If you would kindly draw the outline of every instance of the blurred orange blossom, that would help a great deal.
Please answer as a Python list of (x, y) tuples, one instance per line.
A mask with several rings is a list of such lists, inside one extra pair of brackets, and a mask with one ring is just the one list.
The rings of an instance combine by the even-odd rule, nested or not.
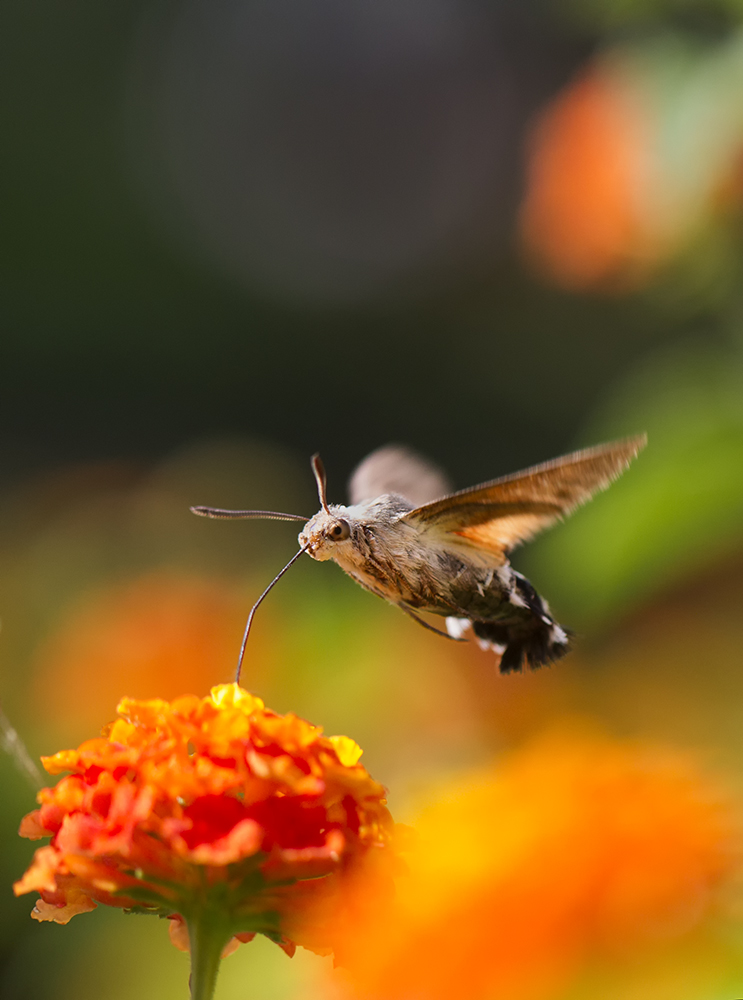
[(548, 734), (493, 767), (447, 782), (416, 824), (416, 845), (408, 856), (409, 873), (399, 880), (395, 903), (379, 905), (365, 925), (349, 928), (346, 957), (351, 973), (349, 995), (388, 1000), (444, 1000), (456, 996), (474, 1000), (497, 997), (513, 1000), (548, 1000), (559, 995), (589, 956), (620, 957), (629, 950), (685, 934), (709, 912), (721, 887), (731, 884), (739, 865), (740, 829), (732, 800), (688, 758), (675, 752), (632, 745), (577, 731)]
[(173, 943), (184, 944), (184, 928), (217, 928), (219, 952), (231, 937), (244, 941), (261, 932), (291, 952), (297, 944), (325, 954), (334, 949), (336, 924), (349, 918), (345, 907), (354, 905), (349, 888), (361, 872), (375, 871), (375, 887), (384, 894), (390, 889), (394, 864), (393, 827), (382, 789), (358, 762), (362, 750), (348, 737), (324, 737), (320, 729), (292, 714), (282, 716), (265, 709), (262, 701), (233, 684), (216, 686), (208, 697), (185, 696), (172, 701), (122, 699), (118, 718), (101, 737), (41, 760), (49, 774), (72, 772), (38, 794), (40, 808), (25, 817), (19, 833), (32, 839), (51, 836), (50, 844), (37, 850), (30, 868), (15, 886), (16, 895), (36, 890), (41, 896), (32, 915), (38, 920), (62, 923), (100, 903), (171, 917)]
[(641, 282), (659, 254), (646, 201), (649, 193), (649, 122), (641, 112), (639, 102), (618, 74), (597, 63), (563, 91), (546, 110), (532, 135), (526, 196), (521, 211), (521, 234), (528, 253), (536, 265), (558, 283), (568, 289), (605, 288), (623, 289)]
[[(220, 665), (226, 676), (232, 675), (236, 651), (245, 622), (247, 598), (234, 583), (226, 580), (160, 568), (122, 583), (106, 586), (84, 595), (37, 652), (35, 674), (35, 701), (41, 712), (51, 719), (73, 719), (76, 727), (98, 726), (100, 718), (110, 718), (122, 690), (128, 690), (137, 698), (174, 697), (184, 690), (205, 690), (214, 680), (215, 665)], [(252, 663), (261, 663), (263, 635), (257, 632), (251, 652)]]

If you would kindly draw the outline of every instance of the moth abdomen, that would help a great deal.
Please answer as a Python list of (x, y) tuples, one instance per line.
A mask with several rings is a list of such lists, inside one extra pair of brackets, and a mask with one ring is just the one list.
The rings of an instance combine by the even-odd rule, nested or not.
[(522, 612), (509, 620), (504, 617), (497, 621), (482, 620), (473, 622), (473, 632), (483, 645), (491, 646), (502, 653), (499, 668), (501, 673), (520, 672), (525, 664), (532, 669), (554, 662), (569, 652), (571, 633), (558, 624), (552, 616), (546, 603), (527, 579), (513, 571), (513, 590), (509, 596), (509, 603), (514, 610)]

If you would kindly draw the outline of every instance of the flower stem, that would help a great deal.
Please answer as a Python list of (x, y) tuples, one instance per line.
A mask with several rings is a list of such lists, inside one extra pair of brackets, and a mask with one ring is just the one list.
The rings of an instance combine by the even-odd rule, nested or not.
[(191, 960), (190, 991), (192, 1000), (212, 1000), (220, 965), (222, 951), (230, 936), (227, 926), (213, 911), (203, 910), (187, 919)]

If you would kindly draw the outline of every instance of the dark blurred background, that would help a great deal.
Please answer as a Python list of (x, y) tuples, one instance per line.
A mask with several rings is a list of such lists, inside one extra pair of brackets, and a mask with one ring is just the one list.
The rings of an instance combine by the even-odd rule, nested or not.
[(604, 384), (649, 347), (673, 335), (663, 322), (617, 302), (575, 300), (534, 281), (514, 260), (514, 223), (524, 188), (525, 132), (535, 113), (581, 64), (591, 44), (590, 32), (543, 5), (475, 2), (232, 2), (6, 5), (3, 16), (5, 117), (1, 476), (6, 479), (52, 463), (123, 456), (152, 459), (200, 435), (247, 433), (282, 442), (303, 456), (320, 447), (337, 478), (378, 442), (399, 437), (437, 455), (464, 483), (547, 455), (570, 443)]
[[(404, 440), (444, 465), (460, 488), (622, 434), (649, 432), (650, 446), (619, 484), (515, 559), (579, 636), (577, 652), (553, 671), (499, 679), (489, 656), (430, 637), (327, 566), (299, 565), (260, 611), (245, 681), (279, 711), (294, 710), (357, 739), (403, 818), (419, 788), (437, 775), (488, 759), (566, 715), (589, 715), (613, 733), (675, 742), (705, 753), (736, 785), (743, 774), (740, 722), (743, 624), (743, 10), (737, 0), (490, 0), (108, 0), (7, 0), (0, 11), (3, 227), (0, 362), (0, 698), (36, 755), (79, 743), (112, 717), (119, 696), (172, 696), (229, 678), (247, 607), (294, 548), (292, 526), (197, 522), (189, 503), (315, 511), (308, 455), (321, 450), (336, 501), (354, 464), (379, 443)], [(30, 922), (28, 898), (2, 902), (0, 997), (181, 996), (185, 960), (119, 914), (85, 915), (65, 929)], [(327, 996), (328, 986), (307, 955), (286, 969), (284, 956), (256, 944), (231, 960), (263, 998)], [(4, 762), (6, 883), (19, 875), (32, 849), (13, 832), (34, 798)], [(716, 983), (703, 976), (673, 1000), (725, 1000), (743, 979), (743, 940), (726, 927)], [(245, 996), (239, 973), (225, 972), (223, 996)], [(65, 973), (51, 983), (37, 959), (53, 954)], [(616, 1000), (644, 995), (616, 975)], [(153, 960), (127, 965), (136, 949)]]

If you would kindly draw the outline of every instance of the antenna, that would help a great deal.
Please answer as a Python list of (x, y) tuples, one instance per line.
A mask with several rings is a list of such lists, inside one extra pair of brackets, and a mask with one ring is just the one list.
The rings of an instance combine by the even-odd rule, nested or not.
[(236, 672), (235, 683), (239, 685), (242, 666), (248, 639), (256, 610), (273, 587), (296, 561), (309, 547), (309, 543), (299, 550), (276, 576), (256, 601), (249, 614), (240, 649)]
[(270, 511), (252, 510), (230, 510), (200, 506), (191, 506), (190, 511), (195, 514), (214, 519), (268, 519), (286, 521), (300, 521), (305, 522), (309, 519), (303, 516)]
[(323, 510), (328, 514), (330, 513), (327, 502), (326, 488), (327, 484), (327, 478), (323, 463), (318, 453), (315, 453), (311, 459), (311, 465), (316, 481), (318, 490), (318, 494)]

